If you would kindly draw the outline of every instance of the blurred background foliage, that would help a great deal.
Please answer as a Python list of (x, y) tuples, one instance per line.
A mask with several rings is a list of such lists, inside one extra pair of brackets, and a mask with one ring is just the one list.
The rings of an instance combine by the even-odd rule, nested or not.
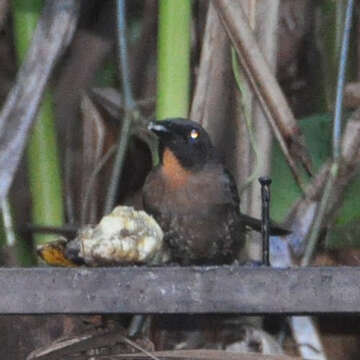
[[(58, 62), (52, 77), (29, 142), (27, 162), (23, 161), (17, 173), (10, 196), (12, 219), (17, 235), (15, 251), (7, 239), (6, 231), (2, 230), (3, 264), (34, 264), (32, 244), (52, 240), (55, 235), (38, 235), (32, 225), (69, 226), (74, 231), (82, 223), (95, 223), (102, 216), (111, 170), (113, 156), (108, 153), (116, 144), (126, 111), (122, 91), (122, 75), (119, 69), (118, 34), (115, 0), (100, 1), (82, 1), (80, 18), (74, 38), (65, 54)], [(127, 152), (115, 202), (141, 206), (139, 191), (151, 166), (151, 155), (148, 148), (148, 141), (139, 128), (150, 119), (172, 116), (189, 116), (198, 78), (201, 52), (204, 38), (208, 1), (183, 1), (180, 7), (172, 2), (149, 0), (126, 2), (129, 80), (140, 118), (134, 120)], [(277, 19), (275, 57), (277, 77), (305, 136), (307, 145), (312, 157), (314, 175), (331, 156), (331, 129), (338, 64), (345, 10), (345, 1), (332, 1), (282, 0), (279, 5)], [(29, 44), (43, 5), (41, 0), (23, 1), (5, 1), (0, 15), (1, 32), (0, 37), (0, 99), (4, 102)], [(242, 173), (251, 175), (251, 169), (238, 168), (242, 155), (239, 143), (248, 143), (249, 134), (242, 131), (237, 121), (240, 93), (236, 86), (230, 59), (230, 54), (226, 54), (225, 66), (220, 75), (228, 86), (227, 97), (222, 100), (229, 105), (212, 119), (203, 120), (223, 156), (225, 162), (235, 175), (239, 188), (245, 183)], [(270, 172), (273, 179), (271, 213), (275, 221), (283, 221), (294, 203), (301, 193), (277, 144), (274, 141)], [(360, 179), (356, 178), (346, 191), (345, 201), (327, 238), (326, 247), (358, 246), (357, 235), (360, 210), (357, 200)], [(356, 82), (359, 75), (359, 63), (358, 24), (355, 16), (347, 75), (349, 81)], [(243, 194), (242, 210), (259, 216), (259, 209), (254, 211), (251, 205), (251, 190), (247, 187)], [(88, 187), (96, 167), (107, 154), (108, 158)], [(310, 182), (310, 177), (303, 173), (304, 182)], [(355, 106), (347, 110), (348, 117)], [(255, 179), (251, 187), (258, 187)], [(259, 136), (255, 142), (261, 143)]]
[[(37, 245), (54, 239), (54, 233), (39, 233), (39, 227), (47, 226), (71, 238), (82, 225), (98, 223), (109, 204), (124, 204), (141, 208), (141, 187), (156, 158), (152, 140), (143, 128), (150, 119), (182, 116), (201, 122), (209, 132), (226, 165), (230, 169), (241, 192), (241, 208), (243, 212), (260, 217), (260, 192), (257, 176), (269, 174), (273, 178), (272, 190), (271, 217), (278, 222), (286, 220), (296, 201), (303, 198), (303, 192), (295, 180), (250, 86), (216, 12), (208, 0), (139, 0), (125, 1), (126, 12), (122, 12), (119, 0), (81, 0), (81, 9), (75, 34), (68, 48), (58, 60), (52, 73), (28, 143), (27, 152), (18, 169), (7, 201), (3, 202), (0, 234), (1, 254), (0, 261), (2, 266), (28, 266), (38, 264), (34, 254)], [(248, 23), (300, 126), (313, 164), (313, 177), (302, 170), (300, 176), (304, 184), (310, 184), (332, 157), (332, 127), (339, 59), (346, 6), (346, 0), (237, 0), (248, 17)], [(46, 0), (2, 0), (0, 6), (0, 103), (4, 104), (28, 49)], [(355, 172), (334, 210), (335, 215), (321, 232), (315, 263), (329, 265), (339, 264), (359, 265), (360, 205), (360, 176), (355, 165)], [(356, 5), (349, 50), (345, 96), (345, 113), (343, 129), (360, 104), (360, 43), (359, 4)], [(357, 355), (360, 344), (352, 338), (327, 341), (324, 335), (325, 344), (333, 359), (345, 359), (344, 353)], [(251, 238), (249, 252), (256, 259), (260, 249), (250, 249), (256, 239)], [(330, 321), (331, 327), (325, 320), (320, 326), (331, 331), (338, 321)], [(125, 158), (117, 151), (122, 143), (126, 145)], [(115, 158), (121, 159), (120, 171), (114, 171)], [(124, 44), (122, 34), (127, 42), (127, 51), (121, 55)], [(117, 184), (114, 193), (108, 191), (111, 183)], [(345, 334), (349, 332), (347, 325), (341, 324)], [(43, 57), (47, 56), (48, 49), (43, 48)], [(114, 179), (115, 172), (121, 175), (119, 179)], [(126, 19), (127, 28), (120, 24)]]

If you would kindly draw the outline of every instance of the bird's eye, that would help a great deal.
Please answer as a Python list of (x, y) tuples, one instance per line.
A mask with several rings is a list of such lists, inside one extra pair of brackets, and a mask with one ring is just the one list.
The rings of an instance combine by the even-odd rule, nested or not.
[(199, 137), (199, 133), (196, 129), (192, 129), (190, 133), (190, 138), (194, 140), (195, 140)]

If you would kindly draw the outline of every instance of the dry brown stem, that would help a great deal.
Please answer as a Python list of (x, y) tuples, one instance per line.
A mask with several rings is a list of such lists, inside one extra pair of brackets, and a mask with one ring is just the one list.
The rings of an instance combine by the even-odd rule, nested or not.
[(23, 152), (29, 132), (34, 120), (47, 83), (56, 62), (71, 40), (75, 29), (79, 13), (80, 2), (73, 0), (64, 0), (60, 2), (56, 0), (48, 1), (40, 18), (26, 58), (17, 76), (15, 84), (9, 94), (0, 114), (0, 172), (1, 176), (0, 183), (0, 203), (6, 197)]
[(219, 129), (223, 128), (220, 124), (226, 115), (229, 104), (229, 84), (225, 83), (229, 72), (229, 45), (226, 34), (223, 28), (216, 12), (211, 3), (208, 10), (205, 32), (201, 54), (200, 64), (190, 115), (191, 119), (200, 123), (208, 130), (214, 141), (217, 146), (221, 136)]
[(296, 165), (299, 161), (309, 172), (311, 167), (311, 162), (304, 144), (304, 140), (293, 114), (290, 109), (282, 92), (264, 57), (248, 24), (247, 18), (243, 11), (239, 2), (228, 0), (219, 0), (212, 2), (218, 13), (227, 32), (236, 50), (250, 82), (260, 101), (267, 118), (297, 181), (300, 182)]

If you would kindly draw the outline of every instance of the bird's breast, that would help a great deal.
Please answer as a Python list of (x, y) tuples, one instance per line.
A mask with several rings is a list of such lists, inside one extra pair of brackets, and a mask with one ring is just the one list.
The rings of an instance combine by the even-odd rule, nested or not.
[(166, 240), (178, 260), (183, 263), (214, 263), (221, 259), (231, 257), (235, 243), (242, 244), (243, 232), (239, 222), (238, 211), (227, 194), (224, 194), (223, 187), (219, 186), (220, 180), (207, 177), (189, 177), (188, 182), (182, 186), (177, 188), (170, 186), (165, 176), (159, 168), (149, 175), (144, 187), (144, 204), (145, 210), (152, 214), (159, 223), (165, 233)]
[(198, 174), (188, 174), (186, 180), (181, 182), (181, 186), (178, 186), (178, 179), (174, 180), (174, 177), (169, 175), (165, 169), (157, 168), (150, 173), (145, 183), (143, 190), (144, 207), (157, 210), (164, 213), (188, 214), (195, 213), (204, 213), (213, 206), (228, 204), (231, 202), (230, 196), (224, 191), (219, 174), (213, 172)]

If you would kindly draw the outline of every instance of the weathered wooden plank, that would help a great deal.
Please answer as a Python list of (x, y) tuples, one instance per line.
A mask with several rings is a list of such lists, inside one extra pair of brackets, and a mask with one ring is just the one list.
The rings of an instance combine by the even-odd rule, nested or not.
[(215, 313), (219, 312), (251, 314), (274, 313), (302, 314), (321, 313), (360, 313), (360, 267), (318, 267), (283, 269), (227, 266), (223, 267), (172, 267), (160, 268), (134, 267), (112, 268), (29, 268), (25, 269), (13, 268), (0, 269), (0, 313), (7, 314), (79, 313)]

